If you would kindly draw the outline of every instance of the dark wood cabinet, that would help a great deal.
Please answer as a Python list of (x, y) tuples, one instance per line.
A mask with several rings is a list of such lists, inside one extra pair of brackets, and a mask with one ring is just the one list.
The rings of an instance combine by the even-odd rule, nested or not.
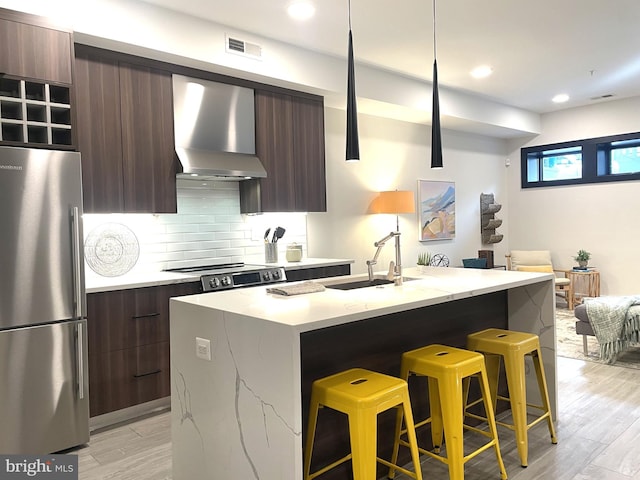
[(293, 106), (292, 97), (273, 93), (256, 91), (255, 95), (256, 105), (256, 153), (261, 160), (267, 172), (267, 178), (260, 179), (261, 201), (263, 211), (290, 211), (295, 210), (294, 164), (292, 134), (293, 130)]
[(244, 181), (240, 183), (241, 201), (241, 209), (242, 213), (267, 212), (285, 212), (289, 211), (308, 212), (326, 211), (326, 189), (324, 135), (324, 115), (322, 99), (262, 90), (255, 91), (256, 105), (256, 152), (267, 170), (267, 178)]
[(79, 46), (76, 55), (76, 87), (78, 122), (78, 146), (83, 158), (83, 183), (85, 212), (92, 213), (118, 212), (123, 213), (177, 213), (176, 176), (179, 167), (175, 153), (173, 126), (171, 72), (123, 61), (111, 55), (104, 55), (94, 49)]
[(73, 39), (71, 30), (53, 27), (50, 21), (44, 18), (4, 9), (0, 9), (0, 74), (52, 83), (72, 84), (73, 74)]
[(293, 151), (295, 164), (294, 173), (294, 181), (295, 203), (297, 211), (326, 212), (326, 183), (325, 160), (324, 115), (323, 102), (304, 98), (295, 98), (293, 111), (294, 123)]
[(121, 159), (122, 143), (119, 73), (118, 62), (104, 59), (90, 52), (77, 53), (75, 65), (76, 69), (76, 81), (75, 85), (76, 99), (78, 146), (82, 156), (84, 211), (89, 213), (125, 212), (124, 199), (123, 163)]
[(76, 145), (72, 126), (75, 122), (72, 106), (73, 60), (73, 34), (69, 29), (56, 28), (48, 19), (0, 8), (0, 143), (15, 146), (31, 146), (61, 149), (72, 149)]
[(124, 195), (125, 211), (132, 212), (177, 213), (176, 186), (176, 176), (178, 165), (175, 151), (171, 73), (146, 67), (129, 64), (120, 62), (120, 90), (124, 176)]
[(87, 295), (90, 415), (96, 416), (170, 395), (169, 332), (169, 301), (170, 297), (199, 293), (200, 283), (189, 283), (95, 293)]
[(286, 277), (288, 282), (325, 278), (337, 276), (351, 275), (351, 268), (350, 264), (344, 264), (342, 265), (335, 265), (319, 267), (314, 267), (286, 270), (285, 271)]

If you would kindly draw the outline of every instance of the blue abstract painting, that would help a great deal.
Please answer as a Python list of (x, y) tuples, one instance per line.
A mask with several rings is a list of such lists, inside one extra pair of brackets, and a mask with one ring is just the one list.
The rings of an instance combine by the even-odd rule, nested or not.
[(453, 239), (455, 236), (455, 182), (418, 180), (418, 186), (420, 234), (420, 241), (426, 241), (448, 239)]

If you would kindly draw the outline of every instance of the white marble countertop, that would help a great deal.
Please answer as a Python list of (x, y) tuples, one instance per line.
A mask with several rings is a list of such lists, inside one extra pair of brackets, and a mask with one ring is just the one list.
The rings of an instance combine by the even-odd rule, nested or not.
[[(290, 296), (283, 296), (266, 292), (268, 287), (264, 286), (180, 297), (173, 300), (292, 327), (299, 332), (303, 332), (378, 316), (504, 290), (554, 279), (552, 274), (544, 273), (454, 268), (428, 267), (422, 270), (410, 268), (404, 270), (404, 276), (415, 279), (405, 281), (402, 286), (388, 285), (349, 290), (327, 289), (322, 292)], [(326, 285), (364, 279), (367, 275), (353, 275), (313, 281)]]
[[(201, 275), (192, 273), (187, 274), (183, 273), (160, 271), (130, 273), (121, 276), (113, 277), (104, 277), (87, 270), (85, 281), (86, 293), (96, 293), (106, 291), (110, 291), (191, 282), (198, 282)], [(307, 268), (321, 267), (354, 263), (353, 259), (304, 258), (299, 262), (291, 262), (283, 261), (271, 265), (283, 267), (285, 270), (293, 270)], [(245, 264), (264, 265), (264, 257), (259, 256), (245, 258)]]
[(172, 284), (192, 282), (196, 282), (200, 280), (200, 275), (174, 273), (174, 272), (155, 271), (150, 272), (127, 274), (116, 277), (104, 277), (93, 274), (86, 275), (85, 282), (86, 294), (109, 291), (129, 289)]

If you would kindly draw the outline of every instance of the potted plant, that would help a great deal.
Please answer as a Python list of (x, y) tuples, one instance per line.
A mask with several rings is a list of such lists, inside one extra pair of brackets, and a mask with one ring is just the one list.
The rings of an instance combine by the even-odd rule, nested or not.
[(423, 267), (429, 266), (430, 264), (431, 258), (431, 254), (428, 252), (423, 252), (418, 254), (417, 264), (420, 270), (423, 271)]
[(576, 262), (578, 262), (579, 266), (582, 268), (586, 268), (591, 254), (585, 250), (582, 249), (578, 250), (577, 255), (573, 257)]

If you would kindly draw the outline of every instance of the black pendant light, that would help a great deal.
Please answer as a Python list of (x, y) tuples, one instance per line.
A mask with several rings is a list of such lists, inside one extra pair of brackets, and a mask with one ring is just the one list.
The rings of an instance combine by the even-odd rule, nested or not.
[(432, 117), (432, 139), (431, 162), (431, 168), (442, 168), (443, 166), (440, 115), (437, 67), (436, 52), (436, 0), (433, 0), (433, 44), (434, 52), (433, 75)]
[(357, 111), (355, 85), (355, 73), (353, 51), (353, 45), (351, 25), (351, 9), (349, 0), (348, 5), (349, 34), (348, 53), (348, 68), (347, 91), (347, 109), (346, 132), (346, 161), (357, 161), (360, 159), (359, 146), (357, 116)]

